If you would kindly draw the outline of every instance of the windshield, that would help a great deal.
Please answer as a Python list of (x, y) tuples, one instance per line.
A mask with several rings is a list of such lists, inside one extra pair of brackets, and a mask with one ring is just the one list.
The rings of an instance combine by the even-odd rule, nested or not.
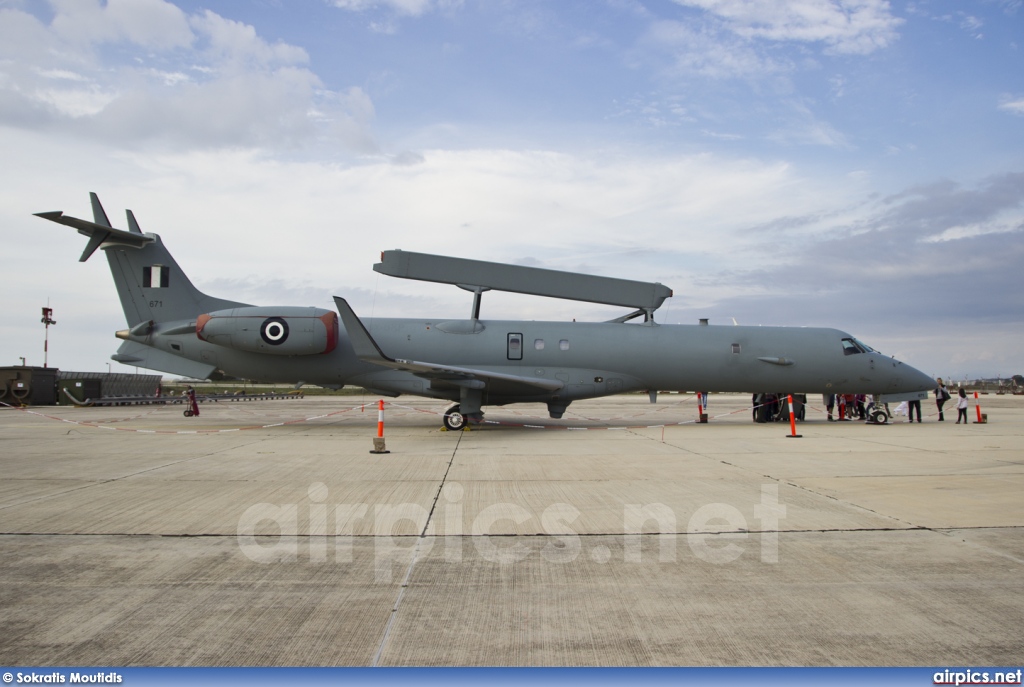
[(876, 351), (862, 342), (854, 338), (842, 338), (842, 343), (845, 355), (850, 355), (862, 353), (876, 352)]

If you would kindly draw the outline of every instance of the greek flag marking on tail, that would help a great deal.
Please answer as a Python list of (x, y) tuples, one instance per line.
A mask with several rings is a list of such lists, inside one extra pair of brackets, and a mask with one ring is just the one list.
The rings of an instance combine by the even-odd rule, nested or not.
[(143, 266), (143, 287), (150, 288), (169, 288), (169, 267), (161, 265)]

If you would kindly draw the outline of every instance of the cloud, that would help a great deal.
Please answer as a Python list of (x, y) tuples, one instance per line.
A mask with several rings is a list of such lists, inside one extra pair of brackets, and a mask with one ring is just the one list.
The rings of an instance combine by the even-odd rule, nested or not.
[(785, 123), (768, 135), (768, 139), (779, 143), (805, 145), (818, 145), (833, 148), (846, 149), (850, 148), (850, 144), (842, 133), (816, 116), (808, 105), (802, 102), (789, 101), (785, 110), (780, 110), (780, 117), (785, 118)]
[(897, 28), (903, 21), (891, 14), (889, 2), (882, 0), (674, 0), (678, 4), (702, 9), (721, 20), (730, 31), (746, 39), (762, 39), (779, 42), (823, 43), (827, 51), (842, 54), (867, 54), (887, 46), (897, 38)]
[(110, 0), (104, 5), (98, 0), (53, 0), (52, 4), (55, 14), (51, 27), (54, 35), (63, 42), (75, 45), (96, 45), (126, 42), (152, 50), (161, 51), (189, 46), (195, 38), (189, 28), (186, 16), (178, 7), (162, 0)]
[(1013, 96), (1005, 95), (1002, 99), (998, 107), (1001, 110), (1017, 116), (1024, 116), (1024, 96)]
[(773, 74), (788, 70), (790, 64), (765, 56), (746, 40), (721, 32), (715, 25), (667, 20), (652, 22), (643, 41), (646, 45), (669, 52), (673, 60), (667, 71), (671, 73), (700, 76), (715, 79), (730, 78), (750, 78)]
[[(1019, 266), (1024, 259), (1024, 172), (991, 177), (974, 189), (948, 181), (912, 188), (858, 208), (850, 218), (826, 220), (827, 231), (797, 242), (776, 231), (767, 232), (785, 258), (772, 267), (716, 276), (708, 286), (727, 289), (730, 284), (767, 284), (773, 295), (757, 298), (735, 295), (716, 303), (715, 308), (746, 319), (791, 311), (791, 318), (764, 323), (791, 324), (815, 322), (908, 332), (914, 329), (936, 331), (973, 322), (978, 327), (1009, 321), (1024, 329), (1018, 314), (1024, 310), (1024, 295), (1019, 288)], [(773, 309), (764, 304), (765, 297), (778, 301)]]
[(419, 16), (433, 10), (439, 3), (434, 0), (333, 0), (333, 5), (339, 9), (360, 12), (383, 8), (393, 11), (401, 15), (412, 16)]
[[(98, 144), (82, 143), (70, 149), (48, 135), (0, 129), (0, 147), (23, 163), (0, 171), (0, 223), (13, 250), (67, 266), (41, 275), (39, 261), (16, 261), (7, 269), (11, 312), (36, 312), (39, 293), (45, 293), (65, 317), (57, 334), (76, 343), (59, 354), (63, 366), (97, 370), (116, 346), (109, 333), (124, 324), (104, 261), (76, 262), (83, 242), (74, 232), (30, 216), (32, 212), (61, 209), (74, 216), (89, 217), (87, 190), (98, 191), (115, 226), (124, 226), (123, 206), (132, 207), (144, 231), (158, 232), (197, 286), (215, 295), (254, 303), (330, 307), (333, 294), (350, 297), (361, 315), (464, 317), (469, 296), (456, 288), (384, 278), (370, 270), (380, 251), (394, 248), (663, 282), (677, 293), (658, 314), (658, 322), (696, 322), (700, 316), (722, 323), (836, 326), (937, 375), (976, 368), (950, 363), (968, 345), (991, 359), (980, 372), (996, 372), (1017, 359), (1024, 299), (1017, 274), (1024, 257), (1024, 173), (996, 175), (973, 186), (945, 180), (874, 198), (864, 179), (808, 174), (791, 165), (717, 155), (653, 155), (608, 151), (592, 156), (543, 151), (429, 149), (404, 157), (345, 164), (277, 159), (254, 150), (224, 149), (111, 153)], [(621, 311), (558, 300), (489, 294), (484, 299), (485, 318), (610, 319)], [(8, 318), (0, 354), (13, 362), (36, 342), (38, 317)]]
[(309, 59), (308, 54), (301, 48), (280, 42), (271, 45), (259, 37), (251, 25), (223, 18), (209, 10), (205, 11), (190, 18), (189, 23), (205, 41), (205, 51), (210, 62), (221, 69), (241, 68), (250, 65), (266, 68), (278, 65), (291, 65), (308, 63)]
[(328, 90), (308, 65), (310, 56), (301, 47), (263, 40), (251, 25), (228, 19), (208, 10), (190, 16), (163, 0), (112, 0), (103, 6), (96, 0), (80, 2), (58, 1), (50, 24), (20, 10), (0, 10), (0, 124), (101, 141), (110, 146), (132, 148), (140, 145), (177, 148), (249, 146), (289, 151), (314, 144), (350, 154), (379, 153), (372, 131), (374, 107), (367, 94), (357, 87), (339, 91)]
[(333, 6), (339, 9), (352, 12), (367, 13), (373, 13), (377, 18), (369, 22), (368, 27), (372, 32), (387, 35), (393, 35), (399, 32), (399, 19), (406, 18), (417, 18), (435, 11), (449, 11), (462, 6), (462, 0), (332, 0)]

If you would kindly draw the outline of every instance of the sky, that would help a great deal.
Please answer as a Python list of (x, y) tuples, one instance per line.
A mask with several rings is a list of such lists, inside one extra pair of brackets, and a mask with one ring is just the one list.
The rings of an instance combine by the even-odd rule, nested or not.
[[(53, 209), (90, 220), (89, 191), (97, 192), (115, 226), (126, 228), (124, 208), (132, 208), (143, 230), (159, 234), (194, 284), (214, 296), (258, 304), (333, 307), (333, 295), (347, 297), (360, 317), (468, 317), (472, 296), (454, 287), (389, 278), (371, 270), (381, 251), (395, 248), (665, 283), (676, 293), (656, 314), (658, 323), (834, 326), (932, 375), (956, 379), (1024, 374), (1024, 2), (1020, 0), (256, 0), (250, 2), (137, 0), (0, 0), (0, 237), (3, 243), (0, 365), (43, 364), (41, 307), (49, 303), (58, 324), (50, 328), (49, 365), (71, 370), (105, 370), (125, 322), (103, 255), (78, 263), (86, 238), (31, 215)], [(490, 292), (483, 299), (482, 318), (606, 320), (625, 314), (620, 308)]]

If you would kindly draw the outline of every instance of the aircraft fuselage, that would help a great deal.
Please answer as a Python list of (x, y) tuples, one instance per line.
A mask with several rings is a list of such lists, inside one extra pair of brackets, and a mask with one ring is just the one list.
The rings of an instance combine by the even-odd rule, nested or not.
[[(926, 389), (933, 381), (918, 370), (875, 351), (846, 353), (842, 342), (853, 338), (837, 329), (815, 328), (522, 321), (474, 321), (367, 318), (363, 322), (383, 351), (392, 357), (479, 368), (512, 375), (562, 381), (562, 390), (526, 395), (489, 388), (484, 393), (484, 404), (557, 398), (568, 401), (638, 390), (694, 390), (724, 392), (783, 391), (818, 393), (902, 393)], [(179, 355), (209, 361), (220, 352), (231, 353), (216, 362), (228, 375), (279, 382), (331, 385), (353, 384), (392, 394), (405, 393), (458, 400), (460, 388), (399, 370), (388, 370), (358, 360), (343, 330), (337, 348), (328, 355), (283, 357), (231, 351), (189, 337)]]

